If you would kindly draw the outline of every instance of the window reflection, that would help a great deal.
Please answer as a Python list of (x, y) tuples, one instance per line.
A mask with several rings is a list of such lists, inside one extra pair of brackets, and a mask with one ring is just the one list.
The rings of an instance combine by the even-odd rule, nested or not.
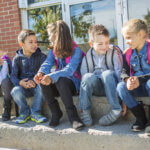
[(150, 0), (141, 0), (143, 1), (139, 0), (128, 0), (128, 5), (129, 15), (129, 19), (135, 18), (144, 19), (146, 20), (148, 25), (149, 31), (149, 39), (150, 37)]
[(49, 23), (54, 22), (58, 20), (62, 19), (61, 6), (62, 5), (54, 5), (56, 6), (52, 6), (40, 8), (32, 9), (28, 11), (29, 28), (30, 29), (34, 30), (36, 33), (37, 38), (39, 43), (48, 43), (48, 37), (46, 29), (46, 27)]
[(88, 41), (88, 28), (93, 24), (103, 24), (109, 30), (110, 34), (110, 43), (118, 44), (117, 43), (117, 33), (116, 28), (115, 9), (115, 0), (100, 0), (100, 1), (84, 3), (70, 6), (71, 24), (71, 28), (73, 36), (75, 40), (78, 43), (84, 46), (84, 49), (88, 49), (89, 48), (87, 43)]

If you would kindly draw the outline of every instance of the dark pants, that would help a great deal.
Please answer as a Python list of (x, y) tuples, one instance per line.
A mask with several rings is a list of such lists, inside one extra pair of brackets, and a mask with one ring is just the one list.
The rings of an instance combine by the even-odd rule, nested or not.
[(74, 84), (73, 81), (67, 78), (63, 77), (61, 77), (55, 84), (51, 84), (48, 86), (42, 85), (41, 83), (42, 92), (44, 99), (47, 101), (52, 113), (53, 114), (54, 111), (54, 113), (57, 111), (53, 110), (53, 112), (52, 111), (52, 109), (56, 101), (55, 97), (56, 97), (60, 96), (62, 101), (65, 106), (69, 119), (71, 123), (75, 120), (80, 120), (77, 113), (75, 105), (74, 105), (72, 96), (76, 94), (76, 89)]
[(5, 78), (7, 79), (3, 79), (1, 83), (1, 89), (2, 95), (4, 98), (4, 102), (9, 103), (11, 103), (11, 100), (12, 98), (10, 93), (13, 87), (13, 86), (9, 78)]
[[(2, 80), (0, 88), (2, 95), (4, 98), (4, 107), (5, 109), (9, 109), (10, 111), (11, 107), (11, 105), (12, 101), (11, 103), (12, 98), (11, 94), (10, 94), (13, 87), (13, 85), (9, 78), (6, 78)], [(16, 115), (17, 117), (18, 115), (18, 108), (16, 104), (15, 103)]]

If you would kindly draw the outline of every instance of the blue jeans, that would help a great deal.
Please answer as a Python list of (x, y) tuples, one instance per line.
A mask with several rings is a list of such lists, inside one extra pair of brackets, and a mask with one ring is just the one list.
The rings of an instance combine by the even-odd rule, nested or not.
[(128, 90), (126, 86), (126, 83), (124, 82), (120, 82), (117, 86), (117, 90), (118, 94), (120, 97), (128, 107), (128, 108), (132, 108), (138, 105), (139, 104), (134, 97), (135, 96), (149, 96), (150, 98), (150, 80), (148, 80), (148, 81), (144, 83), (137, 88), (133, 90)]
[(120, 105), (116, 89), (117, 85), (118, 82), (117, 77), (114, 71), (108, 70), (106, 71), (104, 71), (101, 75), (101, 79), (96, 76), (92, 73), (86, 73), (82, 78), (80, 89), (80, 94), (79, 98), (80, 100), (79, 105), (79, 109), (84, 110), (90, 110), (91, 108), (92, 103), (91, 100), (92, 94), (96, 96), (104, 96), (106, 93), (106, 96), (111, 108), (111, 110), (116, 110), (121, 111), (122, 109), (121, 105)]
[(40, 114), (41, 112), (42, 105), (43, 103), (43, 99), (41, 89), (39, 85), (36, 85), (36, 88), (34, 88), (26, 89), (20, 86), (16, 86), (12, 89), (11, 94), (14, 100), (17, 104), (19, 106), (20, 112), (19, 110), (20, 114), (21, 116), (21, 114), (26, 115), (30, 114), (30, 109), (27, 103), (26, 99), (27, 97), (31, 97), (34, 96), (34, 100), (33, 101), (31, 110), (31, 114)]

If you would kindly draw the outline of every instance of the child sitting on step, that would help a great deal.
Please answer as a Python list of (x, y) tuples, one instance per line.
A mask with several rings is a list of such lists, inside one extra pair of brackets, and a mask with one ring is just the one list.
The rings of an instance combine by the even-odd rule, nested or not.
[[(35, 83), (33, 79), (35, 75), (46, 58), (46, 55), (41, 52), (40, 48), (37, 47), (37, 40), (35, 34), (36, 33), (31, 30), (26, 29), (22, 30), (18, 36), (18, 41), (21, 47), (20, 49), (16, 51), (16, 55), (13, 60), (11, 78), (12, 83), (14, 84), (14, 88), (12, 89), (11, 94), (14, 100), (18, 106), (19, 108), (19, 116), (16, 120), (16, 123), (24, 123), (29, 119), (31, 118), (31, 120), (36, 122), (39, 123), (46, 121), (45, 117), (41, 115), (41, 111), (43, 103), (43, 98), (40, 86)], [(34, 98), (31, 109), (29, 107), (25, 98), (33, 96), (34, 96)]]
[(101, 118), (100, 117), (99, 124), (104, 126), (109, 125), (110, 125), (116, 121), (120, 116), (122, 111), (122, 108), (119, 102), (118, 96), (116, 90), (117, 84), (120, 80), (120, 75), (122, 68), (122, 55), (119, 48), (115, 46), (111, 45), (109, 45), (109, 33), (107, 29), (102, 25), (101, 24), (97, 24), (90, 27), (88, 33), (89, 31), (89, 44), (91, 47), (84, 58), (83, 59), (82, 63), (81, 68), (82, 79), (80, 89), (80, 97), (79, 108), (81, 111), (81, 118), (83, 122), (86, 126), (91, 126), (93, 122), (92, 120), (91, 113), (92, 102), (91, 99), (92, 95), (101, 96), (105, 95), (106, 93), (106, 96), (112, 110)]
[(9, 76), (10, 78), (11, 66), (11, 61), (9, 57), (7, 56), (9, 55), (4, 54), (4, 53), (1, 49), (0, 52), (0, 89), (2, 93), (2, 95), (4, 98), (3, 110), (2, 119), (3, 121), (7, 121), (10, 120), (11, 112), (11, 102), (12, 98), (10, 93), (12, 89), (13, 86), (11, 82)]
[[(77, 112), (75, 105), (74, 106), (72, 95), (77, 95), (75, 94), (79, 91), (80, 81), (80, 65), (82, 60), (83, 54), (81, 50), (72, 39), (69, 28), (65, 22), (61, 20), (60, 20), (53, 23), (52, 23), (47, 26), (47, 30), (49, 37), (49, 39), (52, 44), (54, 48), (50, 50), (49, 54), (46, 60), (42, 65), (40, 69), (34, 79), (37, 84), (41, 83), (42, 92), (44, 97), (47, 102), (52, 114), (50, 123), (48, 124), (52, 127), (57, 127), (55, 126), (59, 125), (59, 121), (63, 115), (59, 105), (55, 97), (60, 96), (62, 101), (65, 106), (66, 111), (70, 122), (73, 128), (77, 130), (78, 130), (82, 129), (84, 125), (83, 124), (80, 119)], [(56, 70), (55, 72), (51, 72), (51, 68), (55, 65), (56, 65)]]
[(150, 98), (150, 42), (147, 41), (148, 35), (148, 31), (146, 23), (142, 20), (138, 19), (131, 19), (133, 20), (129, 20), (126, 24), (125, 23), (122, 29), (122, 32), (127, 44), (131, 47), (130, 48), (126, 50), (123, 59), (124, 65), (123, 63), (123, 68), (121, 76), (124, 81), (120, 82), (117, 87), (118, 94), (131, 111), (136, 118), (136, 122), (133, 124), (131, 129), (134, 131), (140, 131), (146, 128), (145, 132), (149, 134), (150, 134), (150, 109), (149, 112), (149, 120), (147, 124), (147, 118), (146, 118), (144, 109), (142, 103), (137, 101), (134, 97), (135, 96), (149, 96)]

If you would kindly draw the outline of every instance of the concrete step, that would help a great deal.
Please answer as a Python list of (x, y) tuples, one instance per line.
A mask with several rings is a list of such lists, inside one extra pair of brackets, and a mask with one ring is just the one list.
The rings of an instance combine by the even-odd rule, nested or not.
[[(131, 150), (129, 149), (136, 150), (140, 150), (144, 148), (144, 150), (149, 150), (150, 146), (150, 137), (147, 137), (144, 133), (144, 131), (139, 133), (134, 133), (130, 131), (131, 126), (134, 121), (134, 118), (129, 111), (127, 117), (119, 120), (112, 126), (103, 127), (98, 125), (98, 119), (109, 111), (109, 105), (107, 101), (106, 97), (98, 97), (92, 96), (93, 107), (92, 112), (94, 119), (94, 125), (81, 131), (75, 131), (71, 126), (68, 120), (65, 112), (64, 107), (59, 97), (58, 99), (64, 114), (59, 126), (55, 128), (50, 128), (48, 125), (49, 121), (45, 122), (47, 123), (37, 124), (29, 120), (27, 123), (19, 125), (15, 123), (15, 118), (16, 117), (12, 116), (11, 120), (3, 123), (0, 117), (0, 147), (4, 147), (25, 150), (84, 150), (82, 149), (91, 150)], [(50, 119), (50, 112), (47, 104), (44, 104), (43, 109), (43, 113)], [(146, 111), (149, 103), (148, 97), (137, 98), (143, 101), (145, 105)], [(74, 102), (77, 107), (78, 101), (78, 97), (74, 97)], [(2, 98), (0, 98), (0, 109), (2, 114)], [(32, 103), (32, 98), (28, 99), (30, 107)], [(14, 105), (11, 113), (14, 114)]]
[[(110, 107), (109, 105), (106, 97), (101, 97), (93, 96), (92, 99), (92, 116), (97, 119), (98, 119), (109, 112), (110, 111)], [(147, 97), (137, 97), (136, 99), (139, 101), (143, 101), (144, 105), (144, 106), (146, 113), (148, 112), (149, 98)], [(43, 114), (48, 118), (50, 118), (51, 114), (48, 106), (46, 102), (45, 102), (43, 106)], [(63, 114), (63, 118), (68, 121), (66, 113), (65, 108), (60, 98), (61, 97), (57, 98), (60, 105), (61, 110), (62, 108)], [(130, 112), (129, 110), (125, 118), (125, 119), (132, 120), (133, 120), (134, 117), (133, 116)], [(2, 114), (3, 106), (3, 99), (4, 98), (0, 97), (0, 115)], [(78, 106), (79, 97), (75, 96), (73, 97), (74, 103), (75, 104), (77, 108)], [(28, 98), (27, 101), (30, 106), (32, 106), (33, 98)], [(15, 111), (14, 102), (12, 108), (12, 113), (10, 114), (15, 115)]]
[(15, 118), (10, 121), (2, 122), (0, 118), (0, 146), (3, 147), (19, 149), (24, 150), (85, 150), (132, 150), (139, 150), (143, 149), (145, 150), (149, 150), (150, 146), (150, 137), (145, 136), (144, 132), (136, 133), (131, 132), (130, 129), (132, 122), (124, 121), (118, 121), (115, 125), (105, 127), (99, 126), (97, 122), (95, 122), (94, 126), (86, 128), (81, 131), (76, 131), (72, 129), (70, 123), (63, 120), (61, 120), (60, 125), (55, 128), (51, 128), (48, 126), (48, 122), (41, 124), (37, 124), (29, 120), (26, 124), (19, 125), (14, 123)]
[[(101, 117), (106, 114), (110, 111), (110, 107), (109, 105), (106, 97), (101, 97), (93, 96), (92, 99), (92, 114), (93, 118), (99, 119)], [(145, 110), (146, 110), (146, 114), (148, 112), (149, 98), (147, 97), (137, 97), (136, 99), (139, 101), (143, 101)], [(45, 102), (43, 106), (43, 114), (49, 118), (50, 118), (51, 114), (48, 106), (46, 102)], [(61, 110), (62, 108), (63, 114), (63, 118), (68, 121), (65, 109), (63, 104), (60, 98), (61, 97), (57, 98), (60, 105)], [(130, 112), (129, 110), (125, 118), (125, 119), (132, 120), (133, 120), (134, 117), (133, 116)], [(2, 114), (3, 104), (3, 99), (4, 98), (0, 97), (0, 115)], [(73, 97), (74, 103), (75, 104), (77, 108), (78, 106), (78, 100), (79, 102), (78, 96), (75, 96)], [(32, 105), (33, 99), (34, 98), (28, 98), (27, 101), (30, 106)], [(15, 115), (15, 111), (14, 102), (12, 108), (12, 113), (10, 114)]]

